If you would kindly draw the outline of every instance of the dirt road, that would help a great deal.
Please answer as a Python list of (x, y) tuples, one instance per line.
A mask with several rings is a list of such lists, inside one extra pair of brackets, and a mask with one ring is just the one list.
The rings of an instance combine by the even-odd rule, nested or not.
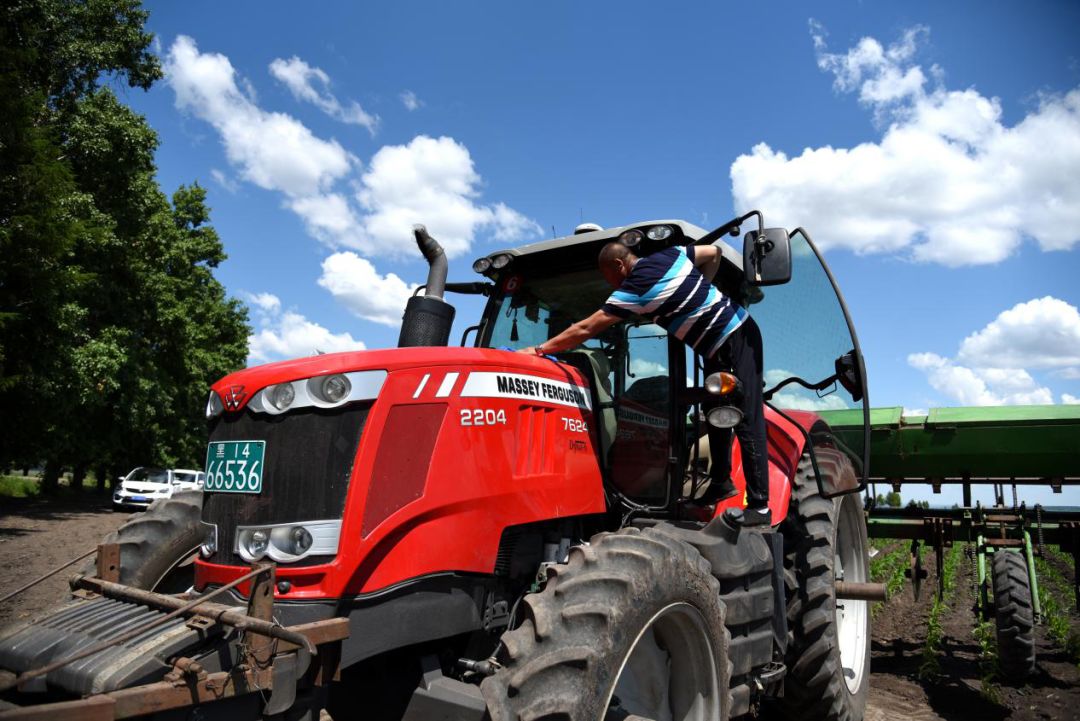
[[(1080, 671), (1050, 639), (1045, 626), (1037, 629), (1038, 665), (1035, 677), (1024, 686), (993, 685), (1001, 703), (990, 702), (981, 688), (978, 645), (973, 635), (973, 591), (969, 567), (965, 561), (953, 604), (942, 615), (943, 640), (939, 657), (942, 675), (938, 682), (923, 682), (918, 677), (927, 630), (927, 618), (936, 585), (933, 553), (924, 556), (930, 575), (919, 601), (913, 600), (910, 586), (884, 607), (874, 619), (872, 655), (871, 700), (865, 721), (958, 721), (977, 718), (981, 721), (1032, 721), (1050, 719), (1080, 719)], [(95, 546), (103, 536), (129, 518), (128, 514), (112, 513), (106, 504), (71, 505), (49, 505), (32, 501), (0, 506), (0, 570), (10, 589)], [(63, 596), (70, 571), (66, 571), (0, 607), (0, 626), (25, 618)], [(1080, 617), (1071, 613), (1073, 628), (1080, 627)]]
[[(108, 501), (88, 494), (88, 502), (78, 504), (71, 502), (45, 504), (39, 501), (24, 499), (3, 499), (0, 504), (0, 577), (4, 578), (5, 593), (95, 547), (103, 537), (128, 518), (128, 514), (111, 512)], [(78, 563), (0, 606), (0, 626), (24, 619), (63, 596), (67, 589), (67, 578), (82, 566)]]

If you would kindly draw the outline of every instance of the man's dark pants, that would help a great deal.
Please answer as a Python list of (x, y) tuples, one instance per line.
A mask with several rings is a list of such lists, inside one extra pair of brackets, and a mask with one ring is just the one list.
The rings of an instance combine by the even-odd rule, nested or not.
[[(749, 317), (724, 341), (717, 359), (704, 360), (705, 375), (722, 370), (731, 370), (741, 382), (743, 389), (742, 403), (738, 405), (744, 418), (734, 429), (735, 435), (739, 438), (744, 472), (747, 482), (748, 506), (757, 507), (766, 505), (769, 496), (766, 427), (764, 415), (762, 379), (763, 373), (763, 345), (759, 329), (753, 318)], [(708, 501), (717, 500), (709, 497), (722, 488), (731, 472), (731, 445), (732, 430), (707, 425), (712, 464), (712, 483), (705, 496)], [(719, 404), (718, 400), (702, 404), (705, 412)]]

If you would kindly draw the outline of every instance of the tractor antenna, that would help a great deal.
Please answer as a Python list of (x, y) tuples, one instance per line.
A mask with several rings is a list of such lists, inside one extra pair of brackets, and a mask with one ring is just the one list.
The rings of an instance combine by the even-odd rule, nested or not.
[(554, 224), (551, 226), (552, 232), (552, 238), (554, 239), (558, 238), (557, 237)]

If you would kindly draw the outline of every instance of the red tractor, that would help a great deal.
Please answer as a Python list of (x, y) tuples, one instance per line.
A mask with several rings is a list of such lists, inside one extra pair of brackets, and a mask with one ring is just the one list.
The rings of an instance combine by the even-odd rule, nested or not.
[[(0, 633), (0, 660), (12, 719), (108, 707), (104, 717), (183, 714), (196, 719), (272, 716), (315, 719), (323, 707), (335, 718), (601, 721), (607, 719), (728, 720), (767, 706), (791, 719), (862, 719), (869, 681), (870, 602), (883, 591), (868, 582), (868, 545), (860, 496), (867, 470), (866, 448), (843, 445), (813, 411), (847, 407), (867, 420), (864, 367), (855, 333), (834, 280), (805, 230), (766, 229), (756, 211), (709, 232), (683, 221), (657, 221), (583, 233), (487, 255), (472, 265), (485, 281), (446, 284), (446, 259), (437, 243), (418, 225), (416, 239), (431, 268), (426, 287), (407, 305), (398, 348), (322, 355), (250, 368), (220, 379), (209, 395), (205, 493), (161, 501), (106, 540), (95, 570), (72, 578), (75, 598), (29, 623)], [(771, 508), (776, 527), (742, 527), (742, 493), (714, 508), (695, 503), (709, 481), (704, 423), (737, 423), (738, 409), (722, 404), (729, 385), (703, 376), (699, 360), (656, 324), (622, 322), (579, 349), (549, 359), (507, 351), (541, 342), (599, 307), (609, 291), (595, 266), (600, 247), (620, 237), (638, 239), (640, 255), (675, 244), (717, 244), (724, 257), (715, 284), (751, 309), (765, 338)], [(485, 296), (487, 309), (457, 347), (447, 346), (454, 311), (445, 292)], [(740, 254), (724, 241), (756, 216)], [(706, 417), (699, 409), (712, 392), (722, 405)], [(740, 490), (745, 486), (737, 448), (732, 476)]]

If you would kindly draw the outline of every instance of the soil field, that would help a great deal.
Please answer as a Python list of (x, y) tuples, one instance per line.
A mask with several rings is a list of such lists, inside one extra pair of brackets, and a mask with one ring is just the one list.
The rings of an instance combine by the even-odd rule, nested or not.
[[(1025, 721), (1052, 719), (1080, 719), (1080, 670), (1044, 625), (1036, 628), (1038, 662), (1035, 676), (1024, 685), (1011, 685), (996, 679), (984, 684), (985, 669), (980, 662), (981, 647), (975, 636), (973, 568), (970, 560), (961, 554), (952, 601), (939, 612), (941, 639), (935, 658), (940, 669), (936, 678), (921, 679), (929, 616), (936, 589), (936, 566), (933, 552), (924, 553), (923, 562), (930, 574), (916, 602), (909, 584), (875, 614), (873, 622), (871, 696), (866, 721), (959, 721), (967, 719)], [(5, 580), (4, 589), (13, 589), (96, 545), (104, 535), (128, 519), (128, 514), (110, 512), (107, 502), (76, 504), (49, 504), (36, 500), (5, 499), (0, 507), (0, 572)], [(0, 626), (29, 617), (66, 593), (66, 580), (77, 565), (0, 606)], [(1072, 567), (1057, 556), (1046, 559), (1060, 572), (1057, 581), (1039, 579), (1064, 607), (1065, 619), (1074, 631), (1080, 629), (1080, 617), (1071, 604)]]

